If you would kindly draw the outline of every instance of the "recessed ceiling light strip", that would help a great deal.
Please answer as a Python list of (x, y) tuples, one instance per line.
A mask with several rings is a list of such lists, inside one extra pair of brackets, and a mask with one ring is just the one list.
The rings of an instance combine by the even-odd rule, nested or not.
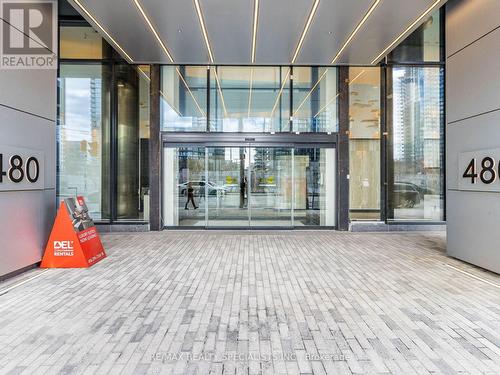
[(350, 35), (331, 62), (331, 64), (334, 64), (338, 59), (357, 33), (373, 12), (380, 2), (382, 0), (375, 0), (375, 1), (371, 6), (365, 15)]
[(256, 57), (256, 44), (257, 34), (258, 24), (259, 4), (259, 0), (255, 0), (254, 5), (253, 27), (252, 40), (252, 44), (251, 59), (252, 63), (255, 63)]
[(252, 100), (252, 96), (253, 80), (254, 68), (252, 67), (250, 72), (250, 76), (249, 93), (248, 108), (248, 112), (247, 117), (250, 118)]
[(195, 6), (199, 21), (201, 27), (209, 57), (210, 61), (213, 65), (214, 59), (209, 40), (203, 15), (199, 2), (199, 0), (194, 0), (195, 4)]
[(202, 116), (206, 118), (207, 117), (206, 114), (201, 108), (195, 97), (184, 78), (179, 70), (179, 69), (180, 68), (176, 67), (177, 74), (178, 74), (193, 100), (197, 108)]
[(117, 48), (125, 57), (129, 62), (129, 63), (133, 63), (134, 62), (132, 58), (130, 56), (119, 44), (103, 27), (87, 9), (81, 4), (79, 0), (73, 0), (75, 4), (77, 4), (80, 8), (94, 23), (107, 37)]
[(416, 25), (426, 16), (431, 12), (432, 12), (437, 5), (442, 1), (440, 0), (436, 0), (425, 12), (406, 28), (403, 32), (372, 61), (371, 64), (375, 64), (379, 61), (381, 57), (385, 56), (392, 48), (394, 46)]
[(217, 85), (218, 90), (221, 100), (225, 117), (228, 117), (228, 114), (226, 106), (220, 83), (216, 70), (216, 69), (214, 66), (213, 70)]
[(326, 68), (324, 72), (321, 76), (308, 93), (302, 101), (295, 111), (292, 116), (294, 117), (299, 110), (318, 85), (321, 81), (328, 71), (328, 68)]
[(315, 0), (315, 1), (311, 10), (308, 18), (298, 43), (291, 61), (292, 64), (294, 64), (296, 60), (301, 49), (303, 43), (311, 24), (315, 14), (320, 1), (321, 0)]
[(271, 117), (272, 118), (279, 102), (279, 100), (281, 96), (284, 89), (284, 87), (289, 78), (291, 69), (289, 68), (287, 73), (282, 83), (281, 87), (279, 91), (273, 107), (270, 118)]
[(139, 2), (138, 0), (133, 0), (138, 9), (149, 27), (152, 32), (160, 45), (170, 61), (170, 62), (174, 63), (174, 60), (170, 52), (163, 41), (162, 40), (159, 35), (149, 18), (145, 12), (142, 6)]

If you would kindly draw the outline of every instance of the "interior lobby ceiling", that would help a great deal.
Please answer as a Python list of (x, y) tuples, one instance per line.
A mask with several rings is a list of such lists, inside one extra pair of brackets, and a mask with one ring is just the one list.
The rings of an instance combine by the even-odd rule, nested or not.
[(427, 19), (436, 10), (444, 4), (446, 0), (190, 0), (69, 0), (75, 9), (83, 16), (128, 60), (133, 63), (259, 65), (368, 65), (377, 63), (401, 41)]

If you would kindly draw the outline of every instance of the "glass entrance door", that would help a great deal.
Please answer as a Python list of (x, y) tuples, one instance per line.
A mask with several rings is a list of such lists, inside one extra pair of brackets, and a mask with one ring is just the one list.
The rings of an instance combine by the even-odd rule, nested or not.
[(213, 146), (187, 145), (180, 147), (165, 147), (163, 158), (163, 223), (165, 227), (252, 228), (290, 228), (299, 226), (316, 227), (334, 227), (336, 208), (335, 188), (336, 182), (336, 166), (335, 149), (326, 147), (307, 148), (284, 146), (267, 147), (244, 144), (240, 146)]
[(257, 227), (292, 227), (292, 221), (293, 171), (292, 164), (292, 148), (288, 147), (249, 147), (249, 171), (247, 179), (249, 202), (249, 206), (250, 226)]
[(207, 147), (207, 175), (208, 179), (207, 190), (208, 219), (207, 224), (208, 227), (248, 227), (250, 222), (248, 211), (248, 196), (246, 185), (249, 161), (248, 158), (248, 147)]

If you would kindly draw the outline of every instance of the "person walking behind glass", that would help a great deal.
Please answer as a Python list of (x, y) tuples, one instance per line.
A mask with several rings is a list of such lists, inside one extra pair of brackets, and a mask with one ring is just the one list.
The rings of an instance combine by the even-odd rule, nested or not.
[(194, 189), (191, 182), (188, 183), (187, 194), (187, 200), (185, 206), (185, 210), (188, 210), (188, 204), (191, 202), (195, 210), (196, 209), (198, 208), (195, 203), (194, 198)]

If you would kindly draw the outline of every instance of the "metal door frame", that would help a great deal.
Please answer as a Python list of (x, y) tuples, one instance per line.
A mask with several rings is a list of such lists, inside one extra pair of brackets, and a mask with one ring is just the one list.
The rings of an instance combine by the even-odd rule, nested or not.
[[(296, 228), (294, 220), (295, 191), (294, 174), (294, 167), (295, 149), (300, 148), (337, 148), (338, 133), (327, 134), (323, 133), (281, 133), (277, 134), (255, 133), (205, 133), (201, 132), (181, 133), (162, 132), (161, 137), (163, 145), (161, 155), (161, 173), (163, 182), (163, 149), (179, 147), (203, 147), (205, 151), (205, 179), (208, 179), (208, 154), (207, 149), (212, 147), (224, 147), (247, 148), (250, 159), (250, 148), (281, 147), (291, 149), (292, 163), (292, 198), (290, 226), (251, 226), (251, 172), (249, 167), (247, 173), (247, 201), (248, 225), (244, 227), (230, 226), (208, 226), (208, 184), (205, 185), (205, 225), (200, 227), (190, 226), (163, 227), (164, 229), (185, 230), (278, 230), (310, 229), (319, 230), (338, 228), (338, 221), (334, 227), (308, 226)], [(338, 179), (339, 170), (336, 165), (336, 174)], [(338, 195), (338, 188), (334, 191)]]

